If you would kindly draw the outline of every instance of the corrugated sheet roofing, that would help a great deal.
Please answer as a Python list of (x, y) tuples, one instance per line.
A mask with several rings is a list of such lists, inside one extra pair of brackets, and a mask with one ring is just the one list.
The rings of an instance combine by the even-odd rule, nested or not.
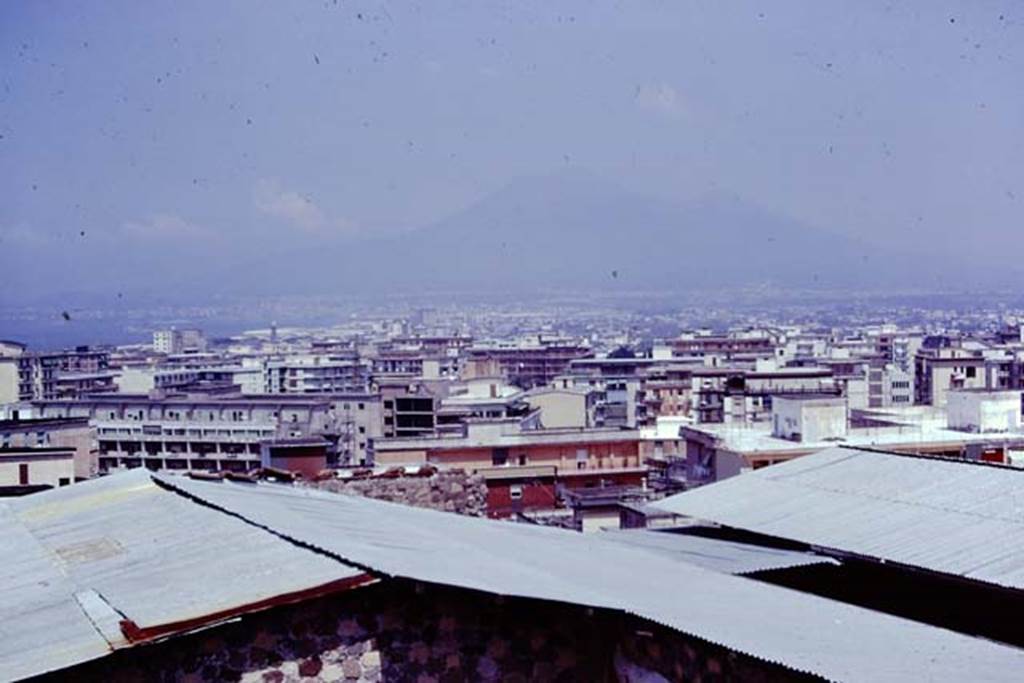
[(14, 679), (55, 669), (104, 655), (128, 642), (109, 642), (96, 630), (85, 609), (76, 604), (76, 595), (96, 592), (110, 609), (142, 630), (202, 619), (218, 613), (363, 575), (363, 571), (303, 549), (229, 515), (220, 514), (156, 485), (147, 472), (140, 470), (11, 500), (0, 506), (0, 583), (5, 593), (0, 624), (0, 677)]
[(696, 566), (669, 549), (640, 547), (601, 536), (466, 517), (284, 485), (198, 481), (139, 470), (0, 504), (0, 547), (6, 559), (0, 571), (6, 598), (0, 628), (0, 677), (13, 679), (63, 668), (104, 655), (122, 644), (124, 617), (142, 629), (215, 620), (225, 610), (321, 586), (357, 580), (367, 572), (490, 592), (626, 611), (737, 651), (834, 680), (1007, 680), (1024, 668), (1024, 651), (883, 614)]
[(1000, 466), (837, 447), (689, 491), (653, 504), (661, 509), (737, 528), (834, 550), (885, 560), (1016, 589), (1024, 589), (1024, 471)]
[(673, 532), (638, 529), (604, 531), (601, 535), (608, 540), (642, 548), (662, 554), (666, 557), (718, 572), (741, 575), (762, 571), (820, 564), (840, 564), (835, 559), (811, 553), (766, 547), (733, 541), (715, 539)]
[(598, 534), (584, 535), (556, 529), (471, 518), (313, 490), (269, 485), (195, 481), (178, 477), (159, 476), (161, 483), (292, 539), (385, 574), (506, 595), (544, 599), (626, 611), (725, 647), (833, 680), (903, 681), (908, 680), (1008, 680), (1024, 668), (1024, 651), (899, 618), (735, 576), (709, 571), (654, 551), (613, 542)]

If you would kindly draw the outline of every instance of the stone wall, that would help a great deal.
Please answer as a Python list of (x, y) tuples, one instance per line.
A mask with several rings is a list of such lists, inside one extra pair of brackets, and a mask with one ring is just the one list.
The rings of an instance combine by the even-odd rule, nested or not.
[(47, 681), (247, 681), (252, 683), (410, 681), (428, 683), (475, 681), (510, 683), (572, 681), (659, 681), (792, 680), (798, 677), (786, 670), (621, 614), (527, 599), (506, 599), (471, 591), (391, 580), (338, 595), (276, 608), (197, 633), (118, 652), (106, 658), (43, 677)]
[(470, 475), (461, 470), (433, 470), (427, 475), (379, 476), (371, 478), (346, 480), (332, 479), (311, 482), (307, 485), (334, 492), (358, 495), (397, 503), (473, 516), (484, 516), (486, 512), (487, 489), (483, 478), (478, 475)]

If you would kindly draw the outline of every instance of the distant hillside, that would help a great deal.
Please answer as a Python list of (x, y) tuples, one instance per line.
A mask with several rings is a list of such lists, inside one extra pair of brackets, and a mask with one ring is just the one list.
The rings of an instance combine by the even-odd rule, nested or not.
[(550, 288), (638, 289), (728, 288), (767, 283), (782, 286), (819, 287), (874, 287), (920, 284), (933, 276), (897, 254), (883, 253), (869, 245), (776, 215), (724, 193), (711, 195), (683, 204), (633, 193), (589, 173), (573, 172), (558, 175), (520, 179), (447, 219), (398, 237), (338, 245), (336, 249), (305, 250), (277, 263), (302, 265), (288, 272), (289, 284), (303, 291), (371, 290), (394, 293), (424, 290), (523, 291)]
[[(1013, 273), (977, 264), (966, 270), (956, 268), (951, 257), (899, 254), (778, 215), (726, 193), (711, 194), (694, 201), (680, 202), (633, 193), (588, 172), (569, 171), (554, 175), (523, 178), (439, 222), (403, 234), (371, 239), (292, 235), (284, 245), (279, 236), (254, 233), (249, 240), (234, 244), (174, 243), (114, 259), (110, 247), (84, 239), (58, 253), (43, 249), (2, 252), (0, 266), (19, 274), (20, 286), (0, 294), (0, 303), (88, 306), (103, 302), (112, 306), (157, 302), (200, 303), (243, 295), (399, 296), (435, 292), (495, 295), (569, 291), (729, 291), (752, 286), (783, 288), (876, 290), (907, 287), (935, 291), (1014, 283)], [(39, 261), (55, 267), (46, 270), (27, 267)], [(62, 293), (36, 300), (35, 294), (55, 291)]]

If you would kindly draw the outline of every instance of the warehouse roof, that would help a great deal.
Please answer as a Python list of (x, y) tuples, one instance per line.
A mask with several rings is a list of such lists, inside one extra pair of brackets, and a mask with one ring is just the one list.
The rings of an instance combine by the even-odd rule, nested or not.
[(185, 631), (255, 609), (393, 576), (505, 595), (542, 599), (629, 612), (733, 650), (835, 680), (903, 680), (922, 676), (951, 680), (997, 680), (1024, 668), (1024, 651), (930, 626), (696, 566), (664, 550), (638, 547), (595, 535), (466, 517), (284, 485), (200, 481), (139, 470), (32, 496), (0, 506), (0, 547), (8, 559), (0, 569), (0, 586), (6, 589), (5, 617), (0, 626), (0, 670), (13, 679), (66, 667), (134, 643)]
[(652, 504), (668, 511), (766, 535), (793, 540), (841, 552), (875, 558), (1017, 589), (1024, 589), (1024, 470), (985, 463), (908, 455), (842, 447), (837, 447), (680, 494)]

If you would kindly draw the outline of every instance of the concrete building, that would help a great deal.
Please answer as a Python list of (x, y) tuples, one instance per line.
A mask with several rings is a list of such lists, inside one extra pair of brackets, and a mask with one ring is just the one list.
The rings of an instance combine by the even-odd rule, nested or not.
[(169, 393), (189, 393), (236, 392), (243, 389), (238, 377), (246, 371), (238, 366), (187, 367), (159, 365), (129, 366), (122, 367), (115, 381), (120, 393), (129, 394), (149, 393), (154, 391)]
[(265, 364), (264, 374), (266, 393), (273, 394), (322, 394), (366, 391), (369, 383), (369, 375), (367, 363), (361, 360), (353, 354), (321, 356), (316, 355), (294, 356), (267, 360)]
[[(17, 449), (44, 448), (53, 447), (71, 451), (73, 463), (72, 481), (86, 479), (96, 476), (98, 470), (96, 433), (86, 417), (38, 418), (30, 418), (20, 414), (26, 411), (20, 411), (18, 415), (8, 419), (0, 420), (0, 447)], [(29, 412), (39, 413), (33, 410)]]
[(173, 355), (185, 353), (203, 353), (207, 351), (208, 344), (203, 332), (198, 329), (181, 329), (172, 328), (153, 331), (153, 350), (158, 353), (169, 355)]
[(519, 419), (467, 423), (463, 434), (420, 438), (384, 439), (374, 443), (374, 462), (379, 466), (418, 466), (427, 464), (443, 468), (459, 468), (483, 475), (488, 485), (488, 512), (494, 516), (506, 516), (517, 513), (553, 510), (561, 505), (559, 489), (617, 486), (643, 487), (648, 469), (640, 460), (638, 431), (617, 429), (523, 429)]
[(334, 394), (324, 398), (330, 401), (331, 409), (330, 417), (336, 426), (337, 439), (335, 448), (337, 452), (337, 464), (344, 466), (364, 466), (372, 463), (372, 441), (385, 436), (383, 400), (380, 394), (359, 392), (350, 394)]
[[(116, 391), (114, 380), (117, 374), (109, 370), (109, 352), (81, 346), (73, 350), (37, 353), (24, 353), (16, 358), (18, 366), (18, 401), (47, 400), (63, 398), (75, 398), (92, 393)], [(9, 376), (9, 369), (2, 373)]]
[(721, 335), (696, 333), (685, 333), (674, 339), (661, 342), (670, 349), (671, 356), (675, 358), (700, 357), (718, 357), (726, 360), (740, 357), (755, 358), (753, 357), (773, 358), (778, 355), (779, 338), (765, 330), (754, 330), (747, 332)]
[(330, 443), (322, 438), (291, 438), (265, 441), (261, 443), (261, 463), (264, 468), (271, 468), (288, 472), (308, 479), (312, 479), (321, 474), (327, 469)]
[(12, 495), (21, 495), (51, 488), (56, 488), (69, 485), (75, 482), (75, 449), (53, 446), (39, 447), (0, 447), (0, 497)]
[(441, 398), (426, 382), (396, 378), (389, 380), (377, 377), (375, 389), (381, 396), (382, 408), (383, 436), (388, 437), (413, 437), (434, 434), (438, 425), (438, 413)]
[(692, 411), (697, 422), (702, 424), (725, 423), (735, 423), (742, 424), (769, 420), (772, 412), (772, 400), (775, 395), (838, 395), (842, 391), (835, 380), (831, 369), (819, 367), (792, 367), (778, 368), (769, 363), (758, 365), (751, 369), (730, 367), (692, 369), (691, 374), (692, 380), (691, 399)]
[(959, 348), (934, 348), (922, 347), (915, 358), (915, 403), (940, 407), (945, 406), (948, 392), (952, 389), (972, 389), (995, 388), (987, 386), (986, 359), (979, 353)]
[(1021, 422), (1022, 392), (1018, 390), (958, 389), (947, 392), (947, 405), (948, 421), (950, 429), (976, 433), (1017, 433), (1021, 431)]
[(538, 387), (525, 393), (524, 398), (531, 408), (540, 411), (540, 422), (544, 428), (572, 428), (583, 429), (595, 426), (595, 416), (597, 405), (597, 392), (581, 387)]
[(18, 402), (21, 398), (19, 374), (19, 364), (17, 358), (13, 357), (4, 357), (0, 356), (0, 405), (12, 404)]
[(498, 419), (522, 417), (530, 412), (530, 406), (524, 399), (524, 392), (517, 387), (504, 384), (500, 378), (480, 378), (447, 386), (449, 394), (440, 399), (440, 405), (437, 410), (437, 431), (461, 431), (463, 422), (480, 419)]
[(467, 374), (463, 377), (479, 376), (475, 370), (479, 365), (487, 368), (483, 374), (493, 374), (490, 370), (493, 364), (497, 366), (499, 372), (508, 382), (525, 389), (548, 385), (559, 375), (564, 374), (573, 360), (594, 355), (589, 346), (580, 341), (559, 337), (547, 337), (540, 335), (536, 339), (482, 343), (477, 343), (465, 350)]
[[(896, 407), (867, 410), (850, 410), (850, 420), (844, 425), (839, 422), (839, 413), (844, 410), (829, 397), (820, 408), (812, 398), (810, 411), (798, 406), (783, 409), (788, 416), (798, 409), (804, 412), (803, 422), (790, 423), (780, 415), (780, 430), (763, 423), (747, 425), (697, 425), (681, 427), (680, 432), (686, 443), (687, 479), (690, 486), (708, 483), (817, 452), (836, 445), (883, 449), (896, 452), (1005, 463), (1009, 462), (1013, 453), (1024, 449), (1024, 431), (980, 431), (979, 418), (958, 416), (951, 422), (947, 410), (926, 406)], [(1008, 404), (1000, 396), (995, 403), (1004, 407)], [(975, 415), (986, 416), (986, 411), (980, 409)]]
[(840, 440), (847, 435), (847, 404), (845, 399), (832, 396), (778, 396), (773, 399), (772, 422), (772, 435), (778, 438), (799, 442), (812, 442), (832, 440)]
[(333, 444), (340, 440), (343, 421), (333, 412), (331, 399), (323, 397), (198, 397), (174, 395), (163, 397), (118, 394), (75, 401), (43, 401), (33, 404), (40, 418), (87, 418), (96, 431), (99, 472), (107, 472), (120, 468), (147, 467), (151, 469), (247, 471), (261, 466), (261, 443), (273, 439), (321, 436)]

